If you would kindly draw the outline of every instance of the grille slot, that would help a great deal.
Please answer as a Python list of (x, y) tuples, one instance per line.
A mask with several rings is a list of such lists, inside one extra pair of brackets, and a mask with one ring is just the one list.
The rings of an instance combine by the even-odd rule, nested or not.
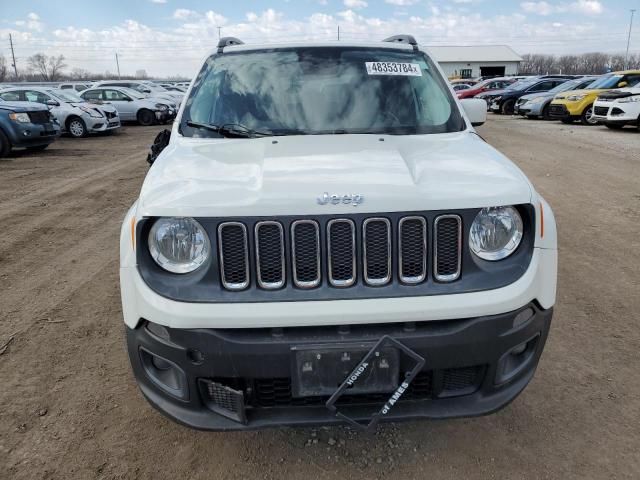
[(425, 280), (427, 273), (427, 233), (426, 220), (422, 217), (414, 216), (402, 218), (399, 223), (399, 274), (402, 282), (408, 284), (418, 284)]
[(294, 283), (297, 287), (304, 288), (312, 288), (318, 286), (321, 280), (320, 265), (320, 237), (319, 226), (315, 221), (309, 220), (298, 220), (293, 223), (291, 227), (292, 233), (292, 247), (293, 277)]
[(594, 114), (600, 116), (607, 116), (609, 109), (610, 108), (606, 107), (605, 107), (598, 106), (594, 107)]
[(249, 284), (249, 267), (247, 230), (244, 224), (237, 222), (227, 222), (219, 225), (218, 230), (218, 235), (221, 277), (223, 286), (230, 290), (241, 290), (246, 288)]
[(327, 230), (329, 281), (334, 287), (349, 287), (355, 283), (356, 275), (356, 261), (355, 228), (354, 222), (348, 219), (336, 219), (328, 222), (327, 226)]
[(450, 282), (455, 280), (460, 276), (461, 262), (462, 226), (461, 218), (457, 215), (441, 215), (435, 219), (434, 226), (434, 273), (435, 279), (441, 282)]
[(364, 276), (366, 283), (373, 286), (378, 286), (387, 284), (391, 278), (391, 226), (389, 220), (385, 218), (371, 218), (364, 221), (363, 228)]
[(265, 289), (277, 289), (282, 287), (285, 282), (285, 263), (283, 227), (279, 222), (271, 221), (264, 221), (256, 224), (255, 228), (256, 244), (256, 253), (257, 275), (258, 284)]
[(49, 123), (51, 122), (50, 117), (50, 115), (48, 111), (33, 111), (28, 113), (29, 118), (33, 124), (42, 124)]

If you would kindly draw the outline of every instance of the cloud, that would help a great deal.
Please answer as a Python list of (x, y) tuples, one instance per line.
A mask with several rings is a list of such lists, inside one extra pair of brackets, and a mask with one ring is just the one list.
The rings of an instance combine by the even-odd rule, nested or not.
[(362, 0), (343, 0), (344, 5), (348, 8), (351, 9), (360, 9), (365, 8), (369, 5), (366, 1)]
[(152, 3), (157, 4), (166, 4), (167, 2), (167, 0), (148, 0)]
[(416, 4), (420, 0), (385, 0), (385, 3), (398, 6), (410, 6)]
[(174, 19), (181, 20), (186, 20), (190, 18), (193, 18), (198, 16), (197, 12), (196, 12), (192, 10), (181, 8), (175, 10), (172, 16)]
[(548, 16), (554, 14), (565, 13), (570, 12), (587, 15), (600, 15), (605, 10), (601, 2), (597, 0), (577, 0), (577, 1), (570, 3), (551, 4), (545, 1), (527, 1), (520, 4), (521, 8), (526, 12), (543, 16)]

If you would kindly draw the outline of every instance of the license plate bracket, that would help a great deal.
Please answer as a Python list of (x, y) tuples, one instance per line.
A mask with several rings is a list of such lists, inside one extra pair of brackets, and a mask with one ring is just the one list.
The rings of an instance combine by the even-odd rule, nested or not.
[[(370, 343), (366, 344), (353, 344), (320, 345), (297, 347), (292, 348), (294, 355), (294, 374), (292, 378), (292, 396), (297, 398), (315, 396), (330, 396), (362, 362), (362, 358), (370, 351), (374, 344)], [(369, 365), (357, 374), (357, 382), (353, 382), (344, 390), (349, 390), (349, 394), (368, 394), (387, 393), (397, 388), (399, 377), (399, 353), (396, 348), (388, 346), (373, 351), (371, 357)]]

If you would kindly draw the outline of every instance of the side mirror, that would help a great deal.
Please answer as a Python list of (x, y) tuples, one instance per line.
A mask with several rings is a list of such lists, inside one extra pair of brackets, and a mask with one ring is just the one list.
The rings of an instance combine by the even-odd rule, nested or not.
[(54, 100), (50, 100), (52, 99), (46, 101), (46, 105), (51, 107), (55, 107), (60, 106), (60, 103)]
[(465, 112), (471, 123), (474, 127), (483, 125), (486, 121), (487, 117), (487, 102), (482, 99), (472, 98), (459, 100)]
[(623, 88), (628, 86), (628, 83), (625, 81), (621, 81), (623, 82), (618, 83), (618, 88)]

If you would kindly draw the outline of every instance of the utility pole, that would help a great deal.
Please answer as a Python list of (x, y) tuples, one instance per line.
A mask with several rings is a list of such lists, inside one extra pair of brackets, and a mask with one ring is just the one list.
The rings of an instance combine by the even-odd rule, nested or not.
[(628, 36), (625, 59), (625, 64), (624, 68), (626, 71), (629, 67), (629, 51), (631, 34), (634, 14), (636, 10), (635, 9), (631, 9), (630, 23), (628, 35)]
[(118, 78), (120, 81), (121, 77), (119, 63), (118, 55), (116, 51), (115, 56), (117, 66)]
[(223, 28), (219, 26), (217, 27), (218, 31), (218, 37), (220, 41), (221, 38), (221, 28)]
[(16, 80), (18, 80), (18, 75), (16, 62), (13, 44), (12, 41), (12, 36), (13, 35), (9, 34), (10, 45), (12, 57), (13, 62), (12, 65), (13, 66)]

